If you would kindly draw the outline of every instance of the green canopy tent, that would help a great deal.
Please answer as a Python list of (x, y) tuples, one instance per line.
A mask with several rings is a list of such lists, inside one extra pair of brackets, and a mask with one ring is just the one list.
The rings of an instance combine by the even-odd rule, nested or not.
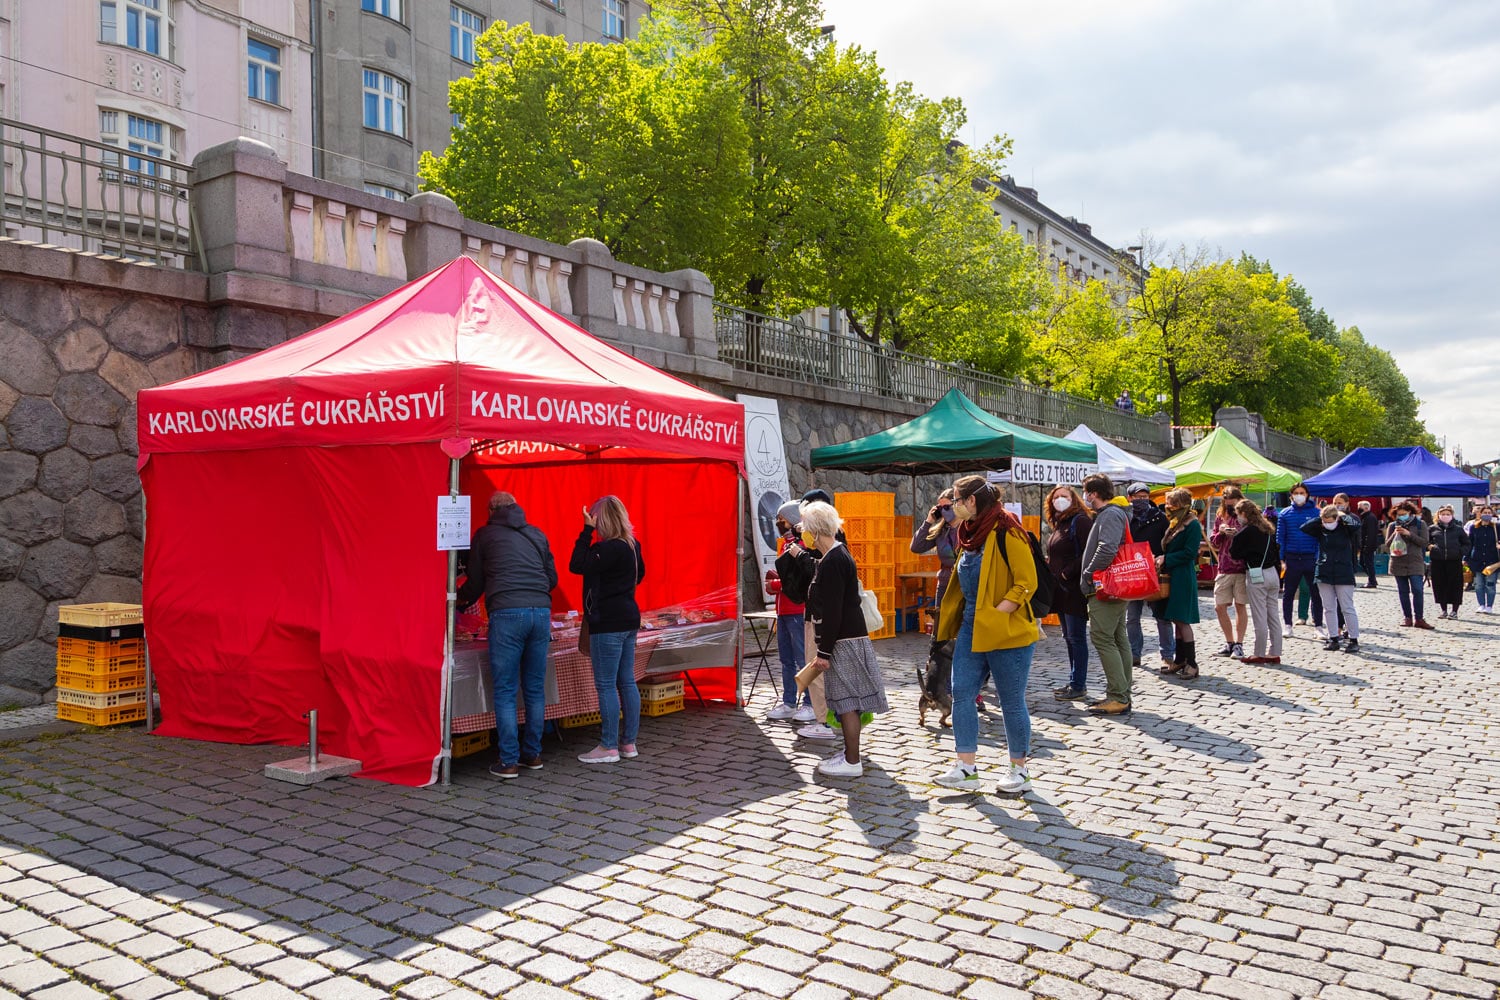
[(1265, 493), (1285, 491), (1302, 480), (1302, 476), (1273, 462), (1257, 453), (1223, 427), (1217, 427), (1197, 443), (1160, 463), (1162, 467), (1177, 472), (1177, 487), (1189, 487), (1224, 482), (1236, 482), (1249, 491)]
[(811, 454), (811, 467), (877, 473), (897, 473), (915, 476), (958, 473), (1008, 467), (1014, 458), (1091, 465), (1097, 462), (1097, 448), (1091, 443), (1070, 441), (1029, 430), (986, 412), (956, 388), (949, 390), (927, 413), (878, 433), (843, 443), (814, 449)]

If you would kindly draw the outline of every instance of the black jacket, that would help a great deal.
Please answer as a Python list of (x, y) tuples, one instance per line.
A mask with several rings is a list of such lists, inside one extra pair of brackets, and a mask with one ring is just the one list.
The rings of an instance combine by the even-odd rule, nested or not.
[(1361, 527), (1359, 520), (1352, 515), (1344, 513), (1330, 530), (1325, 530), (1319, 517), (1312, 518), (1301, 525), (1301, 531), (1315, 539), (1318, 547), (1315, 576), (1317, 583), (1335, 585), (1353, 585), (1355, 581), (1355, 565), (1360, 543)]
[(1383, 532), (1380, 518), (1371, 511), (1367, 511), (1360, 515), (1361, 531), (1361, 552), (1373, 552), (1382, 544)]
[(1233, 538), (1229, 547), (1229, 553), (1232, 558), (1244, 563), (1247, 567), (1278, 568), (1281, 560), (1274, 530), (1268, 535), (1251, 525), (1243, 525)]
[(488, 612), (506, 609), (535, 608), (551, 608), (550, 592), (558, 582), (556, 566), (546, 538), (539, 529), (526, 523), (524, 512), (519, 505), (513, 504), (491, 512), (488, 523), (474, 535), (467, 557), (467, 580), (459, 590), (457, 601), (459, 607), (467, 607), (483, 594)]
[(854, 560), (845, 545), (838, 545), (819, 559), (807, 606), (813, 625), (818, 654), (831, 661), (834, 646), (838, 640), (868, 635), (860, 602), (860, 585)]
[(1092, 522), (1087, 513), (1079, 509), (1053, 530), (1046, 545), (1046, 557), (1047, 567), (1058, 582), (1051, 610), (1060, 614), (1087, 615), (1087, 601), (1080, 587), (1081, 557)]
[(1166, 515), (1155, 505), (1148, 506), (1144, 512), (1139, 511), (1132, 502), (1132, 514), (1130, 522), (1130, 529), (1133, 541), (1150, 543), (1153, 555), (1162, 555), (1162, 541), (1169, 525)]
[(1430, 552), (1432, 560), (1462, 560), (1470, 548), (1470, 538), (1456, 520), (1445, 526), (1439, 520), (1429, 530), (1428, 542), (1430, 547)]
[(585, 526), (576, 541), (569, 565), (570, 572), (583, 576), (583, 612), (591, 633), (609, 633), (635, 631), (640, 628), (640, 610), (635, 599), (635, 587), (645, 578), (645, 567), (638, 539), (633, 546), (622, 539), (611, 539), (593, 543), (594, 528)]

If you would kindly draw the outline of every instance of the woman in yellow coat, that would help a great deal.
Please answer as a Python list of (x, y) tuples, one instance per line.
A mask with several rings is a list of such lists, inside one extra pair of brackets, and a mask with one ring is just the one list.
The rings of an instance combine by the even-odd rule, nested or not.
[(1022, 794), (1031, 786), (1027, 765), (1031, 729), (1025, 694), (1034, 647), (1041, 635), (1029, 603), (1038, 583), (1030, 544), (1020, 523), (1003, 508), (997, 489), (980, 476), (967, 476), (955, 482), (953, 508), (958, 519), (959, 557), (941, 605), (937, 640), (955, 639), (952, 667), (953, 727), (957, 760), (950, 771), (934, 780), (943, 787), (982, 791), (977, 766), (978, 712), (974, 701), (987, 676), (994, 679), (1003, 716), (1011, 767), (996, 787), (1003, 794)]

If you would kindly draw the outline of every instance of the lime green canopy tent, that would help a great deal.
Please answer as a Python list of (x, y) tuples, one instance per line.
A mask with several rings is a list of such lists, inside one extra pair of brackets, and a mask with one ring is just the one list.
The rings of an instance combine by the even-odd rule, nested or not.
[(949, 390), (927, 413), (884, 431), (841, 444), (814, 449), (811, 454), (811, 467), (879, 473), (897, 473), (915, 476), (1004, 468), (1013, 457), (1071, 463), (1097, 463), (1097, 449), (1093, 444), (1052, 437), (1008, 422), (981, 409), (956, 388)]
[(1287, 490), (1302, 480), (1302, 476), (1273, 462), (1257, 453), (1223, 427), (1218, 427), (1194, 445), (1160, 463), (1163, 467), (1177, 472), (1176, 486), (1185, 487), (1228, 481), (1237, 482), (1252, 492), (1278, 492)]

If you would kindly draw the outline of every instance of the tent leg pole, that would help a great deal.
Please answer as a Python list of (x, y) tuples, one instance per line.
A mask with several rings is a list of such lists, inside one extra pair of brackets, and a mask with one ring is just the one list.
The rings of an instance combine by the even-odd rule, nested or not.
[(740, 624), (737, 632), (735, 662), (736, 676), (736, 704), (742, 707), (747, 707), (743, 689), (744, 633), (745, 624), (742, 581), (738, 580), (742, 575), (745, 555), (746, 507), (749, 502), (748, 481), (742, 477), (738, 480), (737, 491), (737, 547), (736, 570), (737, 584), (735, 588), (736, 604), (736, 620)]
[[(154, 687), (154, 675), (152, 669), (149, 646), (143, 636), (144, 660), (145, 671), (144, 682), (146, 711), (145, 730), (149, 734), (155, 727), (156, 721)], [(145, 494), (143, 488), (140, 500), (142, 507), (142, 548), (144, 552), (147, 519), (146, 510)]]
[[(442, 739), (440, 773), (440, 783), (445, 786), (451, 784), (453, 702), (452, 695), (453, 660), (455, 633), (456, 601), (457, 552), (451, 549), (447, 555), (445, 632), (441, 684)], [(459, 493), (459, 458), (450, 458), (449, 483), (450, 497), (457, 497)]]

